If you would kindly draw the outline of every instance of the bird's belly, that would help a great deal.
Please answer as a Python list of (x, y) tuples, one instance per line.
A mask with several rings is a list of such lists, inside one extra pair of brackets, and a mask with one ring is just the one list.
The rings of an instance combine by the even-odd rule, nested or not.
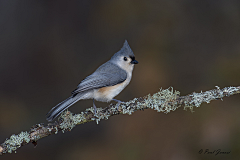
[(118, 84), (114, 86), (105, 87), (98, 89), (94, 91), (94, 99), (96, 99), (98, 101), (106, 102), (110, 101), (116, 96), (127, 86), (129, 82), (126, 81), (120, 84)]

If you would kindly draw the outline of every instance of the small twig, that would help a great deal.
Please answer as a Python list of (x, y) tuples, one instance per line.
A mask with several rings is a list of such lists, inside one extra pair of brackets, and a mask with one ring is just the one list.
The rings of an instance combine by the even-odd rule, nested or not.
[(198, 107), (204, 102), (210, 103), (211, 100), (216, 100), (236, 94), (240, 94), (240, 86), (236, 87), (226, 87), (221, 89), (216, 85), (217, 89), (210, 90), (205, 92), (197, 93), (193, 92), (193, 93), (186, 96), (180, 96), (180, 91), (175, 91), (171, 88), (163, 90), (162, 89), (157, 93), (153, 95), (148, 95), (144, 97), (136, 98), (128, 102), (121, 103), (118, 110), (114, 104), (111, 104), (107, 107), (103, 109), (101, 108), (97, 108), (96, 116), (94, 116), (94, 111), (93, 107), (87, 109), (79, 114), (72, 114), (71, 112), (67, 111), (62, 114), (56, 122), (50, 123), (46, 126), (43, 124), (37, 124), (33, 126), (28, 132), (22, 132), (17, 135), (13, 135), (3, 143), (0, 146), (0, 155), (7, 153), (17, 152), (15, 151), (22, 146), (27, 144), (32, 143), (36, 145), (38, 140), (44, 137), (51, 135), (56, 134), (60, 131), (64, 132), (67, 131), (71, 131), (76, 125), (94, 121), (98, 124), (101, 119), (108, 119), (108, 117), (115, 115), (123, 114), (127, 114), (131, 115), (134, 111), (141, 110), (150, 108), (161, 112), (168, 113), (175, 110), (180, 107), (184, 107), (185, 111), (188, 107), (192, 111), (194, 106)]

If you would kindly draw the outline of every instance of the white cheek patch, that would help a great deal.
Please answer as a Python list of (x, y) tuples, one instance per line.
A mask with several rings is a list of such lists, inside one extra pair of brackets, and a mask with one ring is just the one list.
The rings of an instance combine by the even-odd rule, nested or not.
[[(131, 72), (133, 71), (134, 65), (129, 62), (130, 63), (127, 62), (121, 61), (117, 63), (118, 66), (127, 72)], [(130, 73), (128, 73), (128, 74), (129, 74)]]

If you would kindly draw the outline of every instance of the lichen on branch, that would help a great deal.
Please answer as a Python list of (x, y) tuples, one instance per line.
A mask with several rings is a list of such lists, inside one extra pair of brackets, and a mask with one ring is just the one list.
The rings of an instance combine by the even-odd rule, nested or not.
[(158, 112), (169, 113), (170, 111), (174, 111), (178, 108), (183, 107), (185, 111), (189, 108), (192, 112), (194, 107), (199, 107), (203, 102), (209, 103), (213, 100), (217, 100), (227, 96), (228, 97), (232, 95), (240, 93), (240, 86), (236, 87), (226, 87), (221, 90), (217, 85), (216, 88), (208, 91), (198, 93), (194, 92), (191, 94), (184, 96), (180, 96), (180, 92), (175, 90), (171, 87), (167, 89), (160, 89), (160, 91), (156, 93), (151, 96), (150, 94), (146, 96), (134, 99), (127, 102), (122, 103), (117, 110), (116, 104), (111, 104), (105, 108), (97, 108), (95, 116), (93, 107), (89, 108), (82, 112), (78, 114), (74, 114), (69, 111), (64, 111), (58, 119), (58, 120), (53, 123), (49, 123), (46, 127), (44, 124), (37, 124), (31, 127), (30, 131), (21, 132), (20, 134), (16, 135), (13, 134), (10, 138), (6, 139), (5, 142), (0, 145), (0, 155), (7, 153), (16, 153), (16, 150), (22, 146), (31, 143), (36, 144), (38, 140), (47, 136), (56, 134), (60, 131), (64, 132), (72, 130), (76, 125), (83, 124), (89, 122), (94, 121), (98, 124), (100, 120), (104, 119), (106, 120), (113, 115), (126, 114), (130, 115), (138, 110), (142, 110), (150, 108), (155, 110)]

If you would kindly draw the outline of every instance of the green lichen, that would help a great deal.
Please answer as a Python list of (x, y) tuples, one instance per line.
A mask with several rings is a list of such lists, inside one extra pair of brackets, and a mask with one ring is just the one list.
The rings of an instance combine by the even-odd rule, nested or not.
[(97, 107), (96, 112), (95, 118), (92, 118), (92, 120), (95, 120), (98, 125), (101, 119), (106, 119), (104, 120), (108, 119), (108, 118), (110, 115), (109, 116), (107, 112), (103, 112), (103, 109), (102, 108), (98, 108)]
[(21, 133), (17, 135), (13, 135), (9, 138), (11, 139), (6, 139), (5, 143), (4, 143), (6, 148), (6, 152), (11, 153), (12, 153), (14, 150), (16, 154), (16, 151), (15, 150), (20, 147), (21, 147), (22, 143), (25, 142), (23, 143), (28, 143), (30, 142), (30, 138), (29, 138), (30, 136), (28, 132), (21, 132)]
[(207, 91), (198, 93), (193, 92), (191, 95), (188, 96), (192, 99), (189, 101), (183, 103), (185, 103), (184, 110), (187, 110), (188, 107), (192, 112), (194, 106), (196, 107), (200, 107), (200, 106), (203, 102), (210, 103), (210, 101), (218, 99), (224, 100), (222, 99), (224, 96), (228, 96), (232, 95), (239, 90), (238, 88), (234, 87), (225, 87), (225, 88), (221, 90), (220, 87), (216, 86), (215, 86), (217, 89)]
[(130, 115), (136, 110), (140, 110), (138, 109), (142, 108), (142, 104), (138, 104), (137, 106), (134, 105), (134, 107), (130, 105), (133, 104), (135, 104), (137, 102), (137, 98), (134, 98), (134, 99), (127, 102), (121, 103), (121, 105), (120, 105), (122, 109), (122, 114), (126, 114)]
[(228, 87), (225, 87), (223, 90), (224, 93), (228, 93), (227, 97), (228, 96), (235, 94), (235, 92), (239, 91), (240, 90), (236, 87), (230, 87), (232, 86)]
[[(157, 112), (161, 112), (168, 113), (171, 111), (177, 110), (175, 109), (178, 108), (177, 103), (176, 101), (175, 103), (176, 98), (178, 98), (180, 94), (180, 92), (175, 90), (175, 92), (171, 86), (170, 88), (163, 90), (164, 89), (160, 89), (160, 91), (152, 95), (151, 97), (150, 93), (145, 101), (145, 104), (147, 108), (151, 108), (152, 109), (157, 110)], [(173, 103), (168, 103), (171, 102)]]
[(69, 130), (71, 130), (77, 125), (85, 122), (86, 120), (86, 118), (84, 116), (84, 112), (79, 113), (81, 114), (76, 114), (74, 115), (70, 112), (68, 111), (64, 111), (66, 112), (63, 112), (59, 118), (63, 120), (63, 121), (60, 125), (60, 129), (61, 127), (63, 134), (65, 130), (71, 131)]
[(54, 127), (56, 131), (55, 132), (56, 135), (58, 132), (58, 128), (56, 127)]
[(211, 100), (219, 99), (223, 100), (222, 98), (225, 96), (224, 93), (228, 93), (229, 96), (233, 94), (234, 92), (238, 90), (236, 87), (227, 87), (222, 90), (218, 86), (214, 86), (218, 89), (203, 92), (197, 93), (193, 92), (189, 97), (191, 97), (191, 101), (185, 103), (184, 109), (190, 108), (191, 112), (192, 111), (194, 106), (196, 107), (200, 107), (200, 106), (203, 102), (210, 103)]

